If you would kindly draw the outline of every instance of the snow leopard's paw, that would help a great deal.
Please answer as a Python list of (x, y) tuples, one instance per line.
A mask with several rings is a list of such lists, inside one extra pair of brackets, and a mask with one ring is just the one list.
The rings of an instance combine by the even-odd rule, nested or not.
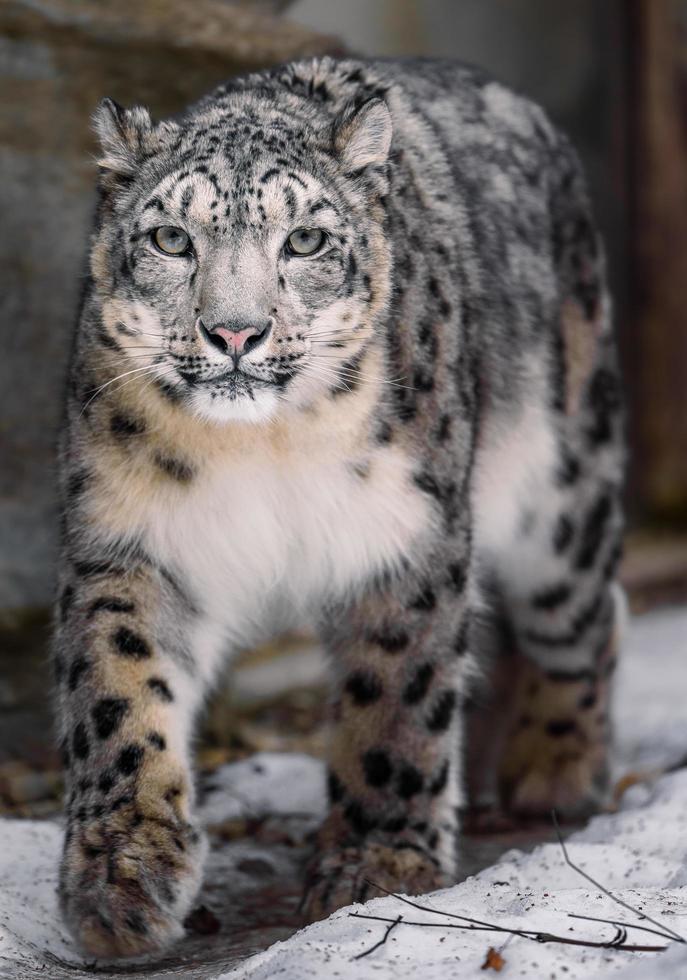
[(574, 751), (567, 757), (560, 754), (550, 760), (539, 768), (534, 764), (528, 768), (524, 768), (512, 782), (502, 784), (507, 807), (513, 815), (525, 817), (548, 816), (552, 810), (567, 820), (574, 820), (584, 818), (602, 808), (608, 795), (608, 771), (603, 759), (597, 759), (594, 752), (587, 753)]
[(143, 817), (130, 803), (116, 812), (84, 824), (73, 824), (68, 832), (61, 872), (60, 897), (63, 914), (71, 932), (82, 950), (99, 958), (134, 957), (164, 949), (183, 934), (183, 922), (201, 882), (205, 840), (197, 829), (184, 821), (158, 817)]
[(499, 771), (500, 793), (503, 804), (512, 815), (525, 817), (548, 816), (553, 808), (563, 818), (578, 819), (600, 809), (606, 801), (609, 784), (608, 761), (609, 721), (607, 712), (608, 686), (605, 680), (585, 681), (550, 679), (534, 665), (528, 665), (528, 675), (521, 684), (514, 724), (507, 740)]
[(339, 908), (391, 892), (409, 895), (419, 895), (447, 886), (449, 878), (440, 869), (435, 858), (418, 845), (400, 838), (382, 843), (372, 841), (323, 852), (314, 859), (308, 871), (303, 909), (307, 921), (315, 921), (324, 918)]

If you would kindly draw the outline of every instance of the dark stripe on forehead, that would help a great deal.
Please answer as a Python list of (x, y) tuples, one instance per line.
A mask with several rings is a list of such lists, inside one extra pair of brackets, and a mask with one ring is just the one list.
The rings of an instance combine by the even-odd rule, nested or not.
[(333, 203), (327, 198), (323, 198), (313, 203), (310, 207), (310, 213), (313, 214), (320, 210), (328, 208), (332, 209), (337, 215), (339, 213), (337, 209)]
[(193, 174), (203, 175), (212, 185), (219, 197), (222, 195), (222, 190), (215, 174), (210, 172), (208, 168), (205, 164), (201, 164), (194, 168)]
[(260, 183), (264, 184), (275, 177), (280, 175), (281, 171), (277, 168), (269, 168), (260, 178)]
[(287, 175), (289, 178), (299, 184), (302, 188), (307, 189), (307, 185), (299, 176), (294, 173), (290, 171)]
[(186, 217), (189, 208), (195, 194), (195, 187), (192, 183), (185, 187), (181, 197), (180, 208), (180, 213), (182, 217)]
[(297, 201), (294, 193), (290, 188), (286, 187), (283, 190), (287, 212), (290, 220), (294, 218), (297, 210)]
[(152, 209), (156, 209), (162, 211), (164, 207), (162, 200), (158, 196), (154, 196), (154, 197), (148, 200), (142, 209), (144, 211)]

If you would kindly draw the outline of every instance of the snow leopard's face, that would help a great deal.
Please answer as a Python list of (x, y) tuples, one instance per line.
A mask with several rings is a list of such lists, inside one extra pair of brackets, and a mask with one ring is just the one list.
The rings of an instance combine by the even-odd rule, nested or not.
[(104, 149), (101, 223), (92, 252), (92, 271), (103, 306), (109, 348), (121, 350), (123, 370), (137, 371), (198, 414), (218, 420), (246, 419), (258, 421), (275, 416), (284, 405), (309, 406), (323, 391), (336, 390), (356, 380), (356, 359), (371, 338), (379, 311), (386, 306), (389, 289), (389, 251), (383, 231), (379, 197), (385, 188), (384, 166), (391, 136), (390, 114), (382, 102), (373, 101), (322, 134), (302, 120), (247, 98), (198, 113), (183, 124), (169, 123), (153, 126), (145, 109), (124, 110), (106, 101), (96, 119)]

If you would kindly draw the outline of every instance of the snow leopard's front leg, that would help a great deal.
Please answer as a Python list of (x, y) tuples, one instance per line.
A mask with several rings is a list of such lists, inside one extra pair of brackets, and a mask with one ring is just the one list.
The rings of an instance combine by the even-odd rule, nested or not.
[(338, 674), (329, 773), (330, 814), (321, 828), (307, 883), (306, 912), (310, 918), (320, 918), (340, 906), (371, 897), (385, 889), (413, 894), (426, 892), (449, 883), (455, 873), (456, 818), (460, 781), (461, 704), (468, 651), (467, 554), (436, 554), (426, 577), (413, 576), (372, 593), (339, 611), (328, 635)]
[(193, 793), (188, 744), (192, 712), (201, 694), (196, 665), (188, 657), (188, 632), (193, 614), (179, 586), (143, 556), (127, 559), (120, 569), (109, 555), (100, 561), (92, 555), (89, 560), (69, 562), (61, 594), (55, 648), (59, 725), (66, 770), (67, 796), (67, 827), (60, 879), (60, 899), (64, 917), (82, 949), (97, 957), (132, 956), (160, 948), (181, 935), (183, 919), (200, 886), (205, 842), (192, 817)]

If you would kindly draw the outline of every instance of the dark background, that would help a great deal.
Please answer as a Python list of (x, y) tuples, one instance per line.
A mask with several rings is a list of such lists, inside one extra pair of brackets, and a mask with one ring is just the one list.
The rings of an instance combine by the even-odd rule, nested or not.
[(632, 464), (628, 502), (633, 530), (625, 573), (630, 582), (673, 594), (687, 589), (687, 550), (682, 533), (687, 526), (687, 140), (687, 0), (576, 0), (572, 3), (543, 0), (391, 0), (244, 0), (5, 0), (0, 5), (0, 327), (3, 344), (0, 363), (0, 643), (15, 645), (17, 631), (40, 620), (51, 599), (55, 557), (54, 450), (65, 364), (84, 263), (93, 200), (94, 146), (89, 126), (90, 112), (105, 93), (126, 104), (143, 101), (157, 116), (176, 111), (229, 75), (304, 55), (351, 50), (367, 53), (448, 55), (478, 63), (544, 105), (577, 145), (589, 174), (595, 206), (607, 241), (623, 362), (629, 387)]

